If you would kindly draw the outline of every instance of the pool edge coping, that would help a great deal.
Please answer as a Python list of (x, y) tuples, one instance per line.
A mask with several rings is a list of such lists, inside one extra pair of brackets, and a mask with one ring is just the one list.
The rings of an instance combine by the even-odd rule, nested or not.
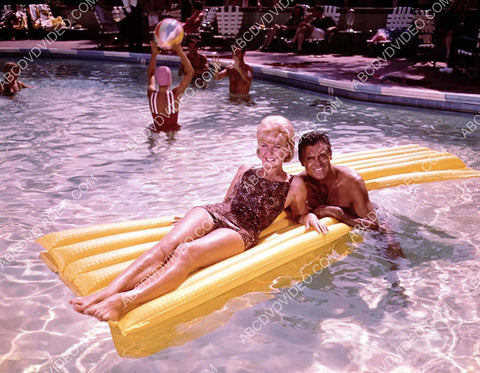
[[(253, 70), (254, 77), (264, 80), (333, 96), (362, 101), (450, 111), (468, 113), (480, 113), (480, 94), (455, 93), (426, 89), (364, 83), (351, 80), (335, 80), (323, 77), (319, 74), (306, 71), (299, 72), (285, 68), (281, 69), (259, 64), (249, 63)], [(38, 55), (32, 54), (36, 58), (41, 56), (48, 57), (55, 56), (65, 58), (94, 59), (146, 64), (150, 61), (150, 54), (114, 51), (50, 48), (42, 49), (37, 47)], [(23, 60), (28, 67), (28, 61), (33, 61), (30, 48), (2, 47), (0, 52), (10, 55), (25, 55), (30, 54), (30, 58), (21, 58), (17, 63)], [(178, 55), (159, 55), (156, 60), (174, 67), (178, 67), (179, 63)]]

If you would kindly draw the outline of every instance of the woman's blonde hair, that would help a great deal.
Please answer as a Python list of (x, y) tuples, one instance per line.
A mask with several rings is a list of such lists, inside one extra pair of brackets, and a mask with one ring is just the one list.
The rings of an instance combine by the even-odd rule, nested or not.
[(257, 127), (257, 141), (267, 138), (275, 138), (282, 137), (286, 140), (288, 152), (284, 158), (284, 162), (288, 162), (292, 160), (294, 156), (295, 142), (295, 136), (293, 128), (291, 123), (286, 117), (275, 115), (265, 117)]

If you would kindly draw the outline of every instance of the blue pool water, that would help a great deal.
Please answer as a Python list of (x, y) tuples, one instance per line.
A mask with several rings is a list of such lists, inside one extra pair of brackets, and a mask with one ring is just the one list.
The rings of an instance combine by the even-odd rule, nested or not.
[(20, 79), (34, 86), (11, 99), (0, 98), (1, 124), (0, 295), (0, 372), (71, 372), (265, 372), (471, 372), (480, 371), (480, 297), (480, 234), (477, 226), (480, 219), (479, 179), (447, 181), (371, 192), (371, 198), (381, 209), (403, 250), (396, 253), (385, 252), (385, 237), (375, 233), (365, 233), (364, 239), (346, 259), (332, 264), (278, 311), (244, 344), (240, 338), (261, 314), (271, 314), (272, 305), (283, 297), (292, 279), (279, 275), (272, 283), (270, 296), (232, 314), (223, 325), (198, 338), (139, 359), (124, 359), (115, 352), (108, 325), (74, 312), (67, 302), (73, 294), (37, 257), (42, 248), (32, 240), (45, 233), (79, 226), (184, 213), (192, 206), (221, 200), (239, 164), (255, 162), (255, 127), (266, 114), (281, 114), (292, 120), (297, 134), (313, 128), (329, 131), (335, 154), (413, 143), (456, 154), (469, 166), (480, 170), (480, 128), (464, 137), (462, 131), (474, 115), (355, 102), (257, 81), (252, 85), (253, 104), (231, 103), (228, 99), (228, 81), (212, 82), (208, 90), (199, 90), (183, 105), (180, 115), (182, 129), (171, 142), (161, 135), (148, 142), (143, 135), (151, 119), (146, 98), (146, 66), (94, 61), (38, 60)]

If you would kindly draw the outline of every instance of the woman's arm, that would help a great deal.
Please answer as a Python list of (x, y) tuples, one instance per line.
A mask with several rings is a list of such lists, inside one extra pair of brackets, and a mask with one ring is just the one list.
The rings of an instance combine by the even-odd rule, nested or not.
[(154, 92), (156, 91), (155, 78), (156, 61), (156, 57), (158, 53), (158, 47), (155, 41), (152, 40), (150, 43), (151, 49), (151, 57), (148, 69), (148, 87), (147, 91), (149, 94)]
[(235, 186), (241, 178), (245, 172), (251, 168), (251, 166), (244, 164), (243, 164), (238, 168), (237, 172), (234, 177), (230, 184), (229, 188), (225, 196), (224, 201), (224, 203), (227, 199), (233, 192)]
[(194, 71), (190, 61), (186, 55), (183, 51), (181, 44), (173, 44), (172, 49), (180, 58), (182, 63), (185, 75), (179, 85), (172, 90), (176, 97), (179, 98), (188, 87), (193, 77)]

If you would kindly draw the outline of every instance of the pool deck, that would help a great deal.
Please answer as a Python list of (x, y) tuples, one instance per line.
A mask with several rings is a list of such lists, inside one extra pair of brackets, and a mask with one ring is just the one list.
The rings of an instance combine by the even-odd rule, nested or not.
[[(335, 54), (313, 55), (298, 55), (294, 53), (282, 53), (247, 51), (245, 61), (253, 67), (254, 77), (292, 86), (319, 92), (333, 96), (366, 101), (471, 113), (480, 113), (480, 78), (470, 79), (458, 72), (448, 75), (438, 72), (438, 67), (444, 67), (443, 63), (437, 64), (437, 68), (424, 64), (411, 65), (409, 60), (402, 58), (384, 61), (377, 58), (358, 55), (346, 56)], [(40, 56), (45, 57), (59, 57), (124, 61), (146, 64), (149, 59), (148, 47), (144, 46), (144, 53), (131, 53), (120, 48), (100, 50), (96, 47), (95, 41), (89, 40), (56, 41), (52, 43), (44, 40), (21, 40), (17, 41), (0, 41), (0, 52), (3, 57), (10, 55), (14, 61), (24, 61), (23, 65), (28, 66), (29, 61)], [(215, 55), (220, 57), (223, 63), (228, 63), (231, 56), (230, 51), (218, 52), (205, 50), (200, 52), (210, 57)], [(158, 57), (159, 62), (174, 66), (178, 66), (178, 57), (167, 54), (163, 54)], [(50, 44), (51, 48), (44, 48)]]

